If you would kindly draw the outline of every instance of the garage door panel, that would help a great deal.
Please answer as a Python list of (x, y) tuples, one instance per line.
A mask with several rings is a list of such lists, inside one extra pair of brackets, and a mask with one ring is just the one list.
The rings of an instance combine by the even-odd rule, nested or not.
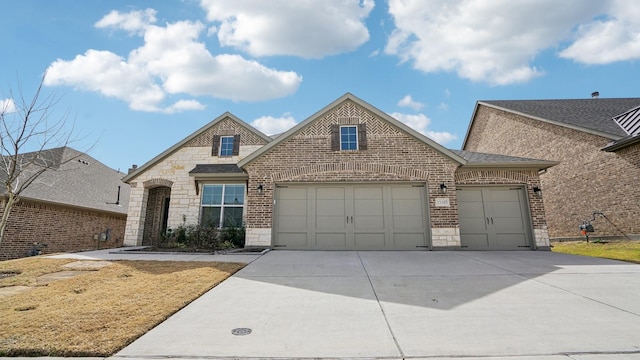
[(385, 225), (384, 216), (356, 216), (354, 220), (354, 224), (353, 224), (356, 229), (384, 229)]
[(346, 216), (318, 216), (316, 219), (316, 229), (344, 229), (346, 225)]
[(464, 238), (463, 245), (472, 250), (485, 250), (489, 248), (489, 241), (488, 234), (475, 234), (465, 234)]
[(278, 232), (277, 243), (279, 245), (285, 245), (291, 249), (305, 249), (309, 246), (307, 244), (308, 232)]
[(497, 249), (517, 249), (529, 247), (527, 245), (527, 240), (524, 234), (520, 233), (505, 233), (503, 234), (497, 234), (495, 244)]
[(316, 215), (328, 215), (345, 216), (345, 207), (344, 200), (335, 200), (318, 199), (316, 202)]
[(508, 218), (494, 218), (494, 224), (496, 228), (496, 233), (511, 232), (524, 232), (524, 225), (522, 217), (510, 217)]
[(519, 202), (518, 191), (514, 190), (506, 189), (492, 189), (491, 192), (491, 201), (495, 203), (502, 202)]
[(346, 249), (347, 245), (346, 233), (337, 233), (316, 233), (316, 238), (315, 245), (317, 249), (337, 250)]
[(393, 229), (424, 229), (424, 218), (420, 215), (412, 215), (410, 216), (393, 216)]
[(384, 212), (382, 199), (364, 200), (356, 199), (354, 202), (354, 215), (357, 216), (368, 215), (372, 215), (383, 216)]
[(466, 218), (479, 218), (481, 219), (485, 218), (484, 213), (484, 208), (482, 202), (460, 202), (465, 206), (459, 206), (459, 216)]
[(461, 189), (457, 192), (457, 197), (459, 202), (466, 202), (464, 203), (474, 202), (483, 203), (482, 190)]
[(293, 229), (306, 229), (309, 227), (308, 218), (305, 214), (305, 216), (279, 216), (279, 224), (278, 226), (282, 229), (292, 230)]
[(385, 249), (386, 245), (385, 243), (386, 233), (356, 233), (354, 237), (354, 241), (355, 249), (364, 250), (378, 250)]
[(415, 233), (407, 232), (405, 233), (393, 233), (393, 249), (398, 250), (416, 250), (420, 248), (425, 246), (425, 232)]
[(486, 231), (487, 227), (487, 223), (485, 217), (464, 218), (463, 222), (461, 216), (460, 227), (461, 232), (466, 233), (472, 233), (478, 231), (478, 229), (481, 231)]
[(519, 216), (521, 209), (521, 205), (519, 201), (514, 202), (493, 202), (491, 206), (493, 215), (494, 218), (499, 217), (512, 217)]

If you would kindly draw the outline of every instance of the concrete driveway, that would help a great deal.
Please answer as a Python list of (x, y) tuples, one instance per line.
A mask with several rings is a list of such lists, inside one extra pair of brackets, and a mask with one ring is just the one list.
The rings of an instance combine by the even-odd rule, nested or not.
[[(385, 358), (446, 358), (467, 357), (511, 359), (640, 359), (640, 265), (545, 252), (331, 252), (273, 251), (260, 257), (236, 274), (118, 353), (113, 358)], [(233, 329), (250, 329), (250, 334), (233, 335)]]

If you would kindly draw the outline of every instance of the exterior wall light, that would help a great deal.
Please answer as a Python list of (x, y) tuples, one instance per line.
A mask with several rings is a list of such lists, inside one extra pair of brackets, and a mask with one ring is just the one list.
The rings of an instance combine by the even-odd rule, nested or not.
[(258, 194), (262, 194), (264, 190), (264, 188), (263, 184), (259, 184), (257, 188), (257, 190)]
[(542, 191), (540, 187), (538, 186), (534, 186), (533, 185), (532, 190), (537, 196), (541, 197)]
[(447, 191), (447, 187), (444, 182), (439, 185), (439, 190), (441, 194), (445, 194)]

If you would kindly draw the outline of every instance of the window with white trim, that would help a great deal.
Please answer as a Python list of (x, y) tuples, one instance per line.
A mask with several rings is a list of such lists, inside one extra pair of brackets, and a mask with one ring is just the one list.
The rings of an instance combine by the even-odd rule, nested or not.
[(348, 125), (344, 126), (340, 126), (340, 150), (358, 150), (358, 127), (354, 125)]
[(202, 188), (201, 215), (200, 225), (208, 227), (238, 227), (242, 226), (245, 191), (245, 185), (237, 184), (204, 184)]
[(234, 142), (234, 136), (222, 136), (220, 139), (220, 145), (219, 156), (232, 156), (233, 154)]

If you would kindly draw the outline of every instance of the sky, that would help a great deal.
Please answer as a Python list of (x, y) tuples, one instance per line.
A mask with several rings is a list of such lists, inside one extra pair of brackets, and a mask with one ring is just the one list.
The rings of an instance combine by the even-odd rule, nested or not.
[(108, 166), (125, 172), (133, 164), (141, 165), (227, 111), (269, 135), (284, 132), (348, 92), (410, 126), (448, 148), (460, 149), (477, 100), (589, 98), (597, 90), (601, 98), (640, 97), (640, 0), (294, 0), (138, 0), (25, 0), (4, 1), (0, 18), (0, 107), (9, 113), (22, 104), (21, 99), (30, 101), (41, 80), (43, 97), (54, 96), (57, 100), (49, 115), (52, 120), (67, 118), (65, 131), (74, 135), (71, 146), (87, 153)]

